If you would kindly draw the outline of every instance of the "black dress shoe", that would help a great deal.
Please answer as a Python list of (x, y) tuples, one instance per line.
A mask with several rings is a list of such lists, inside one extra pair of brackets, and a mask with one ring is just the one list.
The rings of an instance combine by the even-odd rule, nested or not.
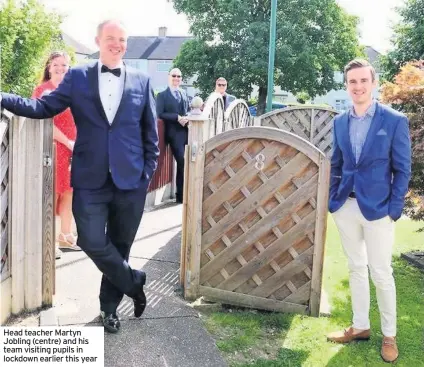
[(143, 287), (145, 284), (146, 279), (146, 275), (143, 271), (142, 274), (142, 279), (140, 288), (136, 294), (133, 298), (134, 308), (134, 316), (138, 318), (142, 315), (146, 307), (146, 297), (144, 292)]
[(118, 316), (114, 313), (107, 313), (103, 311), (102, 310), (100, 314), (101, 316), (103, 325), (106, 331), (107, 331), (111, 333), (116, 333), (119, 331), (120, 327), (120, 322)]

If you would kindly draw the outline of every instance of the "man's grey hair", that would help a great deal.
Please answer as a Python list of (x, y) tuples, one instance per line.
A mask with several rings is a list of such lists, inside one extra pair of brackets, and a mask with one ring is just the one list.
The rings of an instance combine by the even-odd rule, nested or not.
[(173, 73), (177, 72), (182, 75), (182, 73), (180, 69), (178, 68), (174, 68), (169, 71), (169, 75), (173, 74)]

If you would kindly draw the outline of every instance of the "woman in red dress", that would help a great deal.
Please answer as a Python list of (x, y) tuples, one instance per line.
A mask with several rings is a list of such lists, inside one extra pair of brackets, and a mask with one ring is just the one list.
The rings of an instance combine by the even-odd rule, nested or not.
[[(53, 138), (56, 145), (56, 173), (55, 177), (56, 209), (56, 214), (60, 215), (61, 223), (61, 231), (58, 236), (59, 248), (63, 248), (73, 250), (81, 250), (76, 244), (76, 239), (72, 232), (72, 189), (70, 185), (70, 165), (74, 144), (76, 137), (76, 128), (73, 117), (69, 108), (53, 118)], [(70, 57), (64, 52), (52, 52), (45, 65), (43, 76), (42, 84), (36, 87), (33, 93), (33, 97), (39, 98), (55, 90), (61, 82), (69, 68)]]

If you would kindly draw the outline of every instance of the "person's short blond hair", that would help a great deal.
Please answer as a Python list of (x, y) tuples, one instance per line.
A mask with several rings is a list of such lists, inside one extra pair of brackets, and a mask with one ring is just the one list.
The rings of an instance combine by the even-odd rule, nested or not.
[(219, 77), (216, 81), (216, 84), (220, 81), (224, 82), (228, 84), (227, 80), (223, 77)]

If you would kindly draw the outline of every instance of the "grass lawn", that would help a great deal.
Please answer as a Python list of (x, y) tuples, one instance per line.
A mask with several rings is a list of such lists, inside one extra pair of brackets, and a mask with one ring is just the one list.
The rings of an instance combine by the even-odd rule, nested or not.
[[(329, 217), (323, 282), (332, 308), (331, 317), (316, 318), (290, 314), (281, 314), (250, 311), (229, 310), (207, 314), (204, 318), (207, 329), (215, 337), (217, 345), (231, 367), (251, 366), (259, 367), (332, 366), (349, 367), (366, 366), (375, 367), (388, 365), (380, 358), (380, 349), (382, 337), (374, 286), (371, 286), (371, 320), (372, 336), (370, 342), (360, 342), (345, 346), (326, 342), (326, 334), (331, 331), (342, 329), (350, 325), (351, 319), (351, 307), (348, 280), (347, 262), (342, 251), (337, 230), (331, 216)], [(395, 364), (399, 366), (412, 367), (424, 366), (424, 274), (399, 257), (402, 252), (424, 248), (424, 233), (415, 232), (423, 224), (401, 219), (396, 226), (396, 240), (393, 265), (397, 288), (398, 306), (398, 344), (401, 355)]]

